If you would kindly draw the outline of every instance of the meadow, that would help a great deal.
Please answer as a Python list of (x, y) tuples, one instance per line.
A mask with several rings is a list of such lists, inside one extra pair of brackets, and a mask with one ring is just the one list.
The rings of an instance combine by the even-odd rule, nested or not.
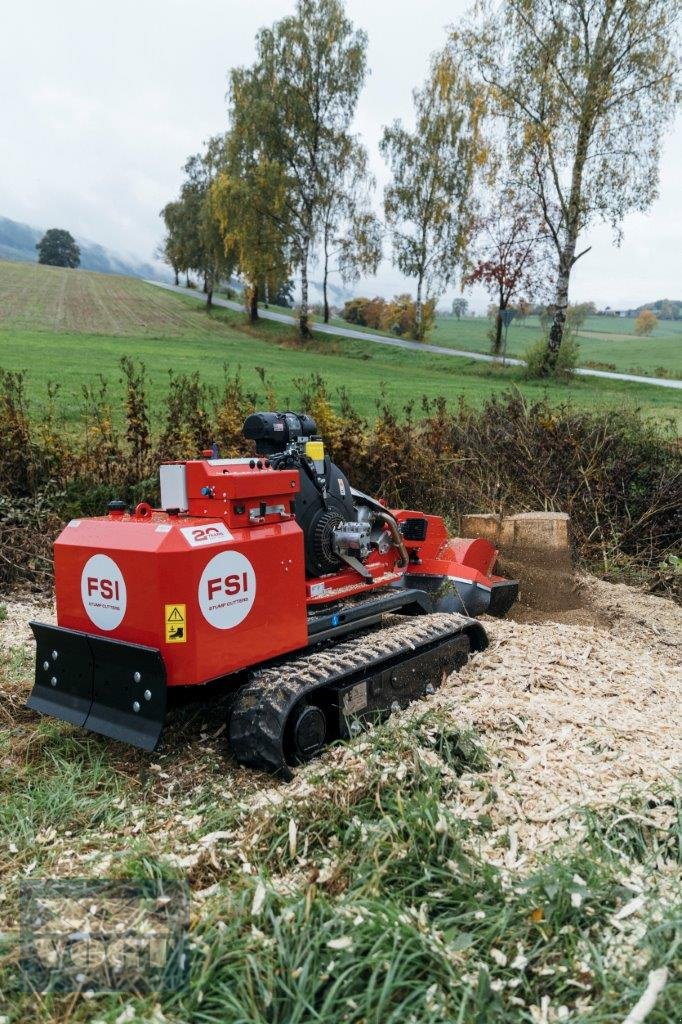
[[(682, 419), (677, 393), (653, 386), (584, 379), (565, 384), (524, 381), (521, 369), (482, 364), (462, 358), (422, 355), (355, 340), (324, 336), (302, 345), (290, 328), (265, 321), (251, 328), (241, 314), (216, 307), (209, 316), (196, 299), (166, 292), (140, 280), (0, 261), (0, 369), (26, 372), (26, 391), (32, 415), (41, 417), (51, 383), (57, 385), (54, 401), (67, 430), (80, 422), (84, 387), (101, 376), (107, 379), (114, 411), (121, 404), (123, 393), (119, 362), (125, 354), (146, 364), (151, 409), (161, 409), (170, 374), (197, 373), (206, 384), (219, 386), (226, 372), (239, 373), (246, 387), (263, 393), (263, 373), (279, 404), (288, 406), (297, 402), (297, 380), (320, 374), (338, 406), (340, 388), (345, 388), (359, 412), (371, 419), (380, 401), (399, 409), (422, 398), (444, 395), (451, 407), (463, 400), (479, 408), (490, 395), (515, 387), (530, 400), (547, 396), (555, 405), (569, 400), (583, 408), (632, 406), (663, 419)], [(453, 322), (449, 344), (465, 348), (464, 333), (471, 335), (470, 347), (485, 350), (485, 320)], [(440, 325), (434, 334), (434, 342), (448, 343), (447, 339)]]
[[(682, 321), (660, 321), (649, 338), (637, 337), (634, 332), (634, 318), (589, 316), (575, 335), (581, 349), (578, 365), (639, 375), (682, 377)], [(488, 354), (490, 350), (489, 334), (492, 324), (486, 316), (469, 316), (458, 319), (449, 315), (439, 315), (428, 339), (429, 343), (455, 349)], [(538, 316), (531, 316), (511, 322), (508, 333), (507, 355), (523, 359), (527, 349), (541, 337), (542, 330)], [(330, 317), (333, 325), (351, 327), (362, 332), (385, 334), (386, 332), (349, 324), (340, 317)], [(283, 308), (281, 312), (292, 312)]]
[[(637, 337), (634, 332), (634, 319), (599, 316), (590, 316), (576, 333), (580, 348), (579, 365), (641, 375), (667, 375), (678, 378), (682, 377), (682, 321), (660, 321), (649, 339)], [(487, 335), (490, 325), (486, 317), (469, 318), (439, 317), (431, 339), (436, 344), (478, 352), (488, 352), (490, 347)], [(526, 349), (542, 335), (538, 317), (530, 316), (519, 322), (512, 321), (508, 335), (508, 355), (523, 358)]]

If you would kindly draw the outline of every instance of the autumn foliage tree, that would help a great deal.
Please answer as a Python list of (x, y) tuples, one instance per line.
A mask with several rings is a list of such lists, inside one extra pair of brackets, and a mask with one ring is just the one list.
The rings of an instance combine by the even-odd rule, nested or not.
[(278, 178), (278, 194), (283, 201), (278, 218), (278, 230), (286, 231), (291, 264), (299, 269), (301, 297), (299, 324), (301, 337), (309, 338), (309, 271), (335, 185), (343, 175), (344, 154), (348, 151), (349, 130), (366, 72), (366, 34), (353, 28), (340, 0), (297, 0), (294, 13), (259, 31), (256, 41), (256, 60), (252, 66), (231, 71), (230, 106), (231, 134), (239, 137), (244, 152)]
[(434, 58), (429, 77), (422, 88), (414, 91), (415, 126), (411, 131), (398, 120), (385, 128), (380, 147), (393, 176), (384, 193), (384, 212), (393, 247), (394, 262), (403, 275), (416, 279), (414, 338), (423, 340), (428, 325), (423, 313), (426, 301), (437, 298), (452, 280), (461, 261), (467, 242), (472, 216), (470, 199), (474, 173), (482, 158), (482, 148), (478, 129), (480, 109), (476, 96), (469, 92), (456, 62), (445, 52)]
[(258, 319), (258, 298), (274, 296), (289, 277), (292, 262), (289, 225), (284, 178), (279, 164), (271, 161), (238, 132), (227, 133), (225, 149), (226, 159), (213, 182), (211, 191), (213, 207), (220, 229), (226, 253), (233, 253), (240, 274), (244, 282), (247, 313), (252, 324)]
[(202, 277), (207, 309), (211, 309), (214, 290), (221, 278), (229, 277), (235, 267), (235, 248), (226, 245), (219, 225), (212, 193), (212, 186), (225, 160), (225, 136), (217, 135), (207, 140), (203, 150), (189, 157), (184, 166), (184, 177), (178, 199), (167, 204), (160, 212), (167, 230), (161, 250), (164, 259), (174, 270), (176, 285), (180, 269), (187, 274), (191, 269)]
[(497, 309), (492, 344), (493, 354), (499, 354), (502, 346), (503, 313), (513, 301), (536, 293), (544, 286), (547, 270), (547, 253), (546, 235), (541, 222), (530, 212), (522, 197), (512, 189), (507, 188), (500, 193), (498, 198), (477, 221), (472, 252), (473, 266), (462, 282), (467, 286), (482, 284), (495, 301)]
[(236, 260), (234, 247), (227, 245), (219, 225), (212, 187), (226, 159), (226, 136), (216, 135), (207, 140), (202, 151), (188, 158), (184, 168), (185, 176), (180, 195), (181, 210), (184, 221), (184, 236), (187, 249), (186, 257), (187, 265), (203, 277), (207, 308), (211, 309), (214, 289), (222, 277), (228, 277), (235, 267)]
[(466, 63), (501, 124), (510, 161), (533, 204), (539, 204), (553, 246), (555, 275), (554, 315), (547, 343), (546, 372), (555, 366), (564, 331), (572, 268), (590, 247), (579, 248), (579, 238), (590, 225), (601, 220), (612, 226), (619, 241), (622, 219), (629, 210), (646, 210), (657, 196), (658, 170), (662, 138), (678, 102), (677, 22), (680, 5), (669, 0), (508, 0), (500, 6), (493, 0), (480, 0), (467, 26), (452, 33), (451, 42), (456, 55)]
[(354, 137), (347, 135), (337, 140), (336, 171), (329, 176), (321, 205), (322, 215), (321, 228), (323, 312), (325, 324), (329, 322), (330, 312), (328, 297), (328, 283), (331, 274), (338, 273), (345, 285), (358, 281), (363, 274), (375, 274), (382, 255), (380, 223), (372, 210), (370, 196), (376, 182), (369, 171), (366, 149)]
[(658, 323), (658, 319), (651, 309), (644, 309), (639, 314), (635, 320), (634, 325), (634, 330), (636, 335), (642, 337), (647, 337), (651, 335)]
[[(390, 332), (399, 336), (410, 335), (414, 337), (416, 328), (417, 309), (415, 300), (407, 293), (401, 293), (389, 301), (381, 297), (368, 298), (358, 297), (347, 301), (343, 308), (342, 316), (347, 322)], [(422, 303), (421, 315), (425, 329), (430, 331), (435, 319), (435, 299), (431, 298)]]
[(184, 253), (182, 239), (182, 204), (177, 201), (171, 201), (164, 206), (160, 213), (166, 230), (160, 249), (160, 254), (162, 258), (173, 270), (175, 286), (179, 285), (179, 273), (188, 269), (184, 261)]

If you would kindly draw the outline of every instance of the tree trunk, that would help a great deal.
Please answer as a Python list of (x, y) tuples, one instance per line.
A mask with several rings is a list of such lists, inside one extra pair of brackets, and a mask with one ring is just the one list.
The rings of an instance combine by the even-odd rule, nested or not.
[(205, 271), (204, 274), (203, 291), (206, 295), (208, 291), (208, 276)]
[(545, 362), (545, 373), (552, 373), (556, 366), (564, 332), (568, 302), (570, 275), (574, 260), (576, 238), (570, 238), (561, 253), (557, 281), (554, 316), (549, 332)]
[(559, 252), (559, 260), (554, 318), (550, 329), (544, 363), (545, 374), (552, 373), (555, 369), (563, 337), (568, 302), (570, 274), (576, 260), (575, 253), (580, 226), (580, 214), (582, 194), (583, 175), (587, 159), (589, 144), (596, 120), (595, 109), (595, 92), (602, 63), (602, 51), (611, 11), (615, 4), (610, 3), (602, 17), (595, 43), (591, 66), (585, 91), (571, 176), (571, 184), (566, 217), (566, 232), (563, 246)]
[(252, 324), (259, 320), (258, 305), (258, 285), (254, 285), (250, 290), (249, 297), (249, 320)]
[(324, 315), (324, 323), (328, 325), (330, 317), (330, 312), (328, 300), (327, 286), (328, 278), (328, 254), (325, 246), (324, 268), (323, 277), (323, 293)]
[(503, 323), (502, 316), (503, 308), (501, 305), (497, 311), (495, 327), (495, 334), (493, 342), (493, 354), (498, 356), (501, 351), (502, 347), (502, 333)]
[(174, 282), (175, 286), (179, 286), (179, 272), (177, 266), (173, 266), (174, 276)]
[(189, 274), (187, 270), (186, 272), (186, 288), (189, 288), (190, 284)]
[(423, 279), (421, 275), (418, 277), (415, 310), (415, 315), (414, 336), (416, 340), (423, 341), (423, 304), (422, 297)]
[(299, 324), (300, 338), (309, 340), (312, 336), (309, 326), (308, 280), (308, 266), (310, 242), (310, 238), (306, 236), (302, 248), (301, 273), (301, 303)]
[(269, 308), (269, 285), (267, 277), (264, 282), (264, 306), (266, 309)]
[(206, 309), (208, 312), (212, 309), (214, 285), (213, 274), (207, 274), (205, 277)]

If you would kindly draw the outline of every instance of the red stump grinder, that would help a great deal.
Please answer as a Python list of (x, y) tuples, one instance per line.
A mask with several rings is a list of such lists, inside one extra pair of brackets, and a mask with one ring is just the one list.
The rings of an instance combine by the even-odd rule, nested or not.
[(31, 623), (37, 644), (36, 676), (28, 707), (150, 751), (160, 739), (169, 694), (191, 687), (198, 695), (209, 682), (231, 694), (228, 729), (232, 752), (240, 763), (288, 777), (292, 765), (316, 755), (326, 743), (354, 732), (364, 719), (380, 717), (430, 692), (488, 642), (484, 627), (472, 616), (505, 613), (517, 596), (518, 584), (490, 574), (498, 553), (487, 540), (449, 539), (443, 519), (416, 511), (392, 510), (355, 488), (326, 454), (312, 417), (304, 414), (266, 412), (248, 416), (242, 433), (256, 445), (257, 456), (222, 460), (215, 449), (202, 459), (160, 465), (161, 510), (142, 502), (129, 514), (123, 502), (111, 502), (106, 516), (70, 521), (56, 541), (54, 552), (58, 626)]

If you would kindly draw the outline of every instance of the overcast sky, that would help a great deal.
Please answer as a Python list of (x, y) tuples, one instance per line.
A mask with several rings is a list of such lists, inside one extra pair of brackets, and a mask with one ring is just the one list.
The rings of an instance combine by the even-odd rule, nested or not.
[[(229, 67), (253, 61), (255, 31), (293, 10), (293, 0), (117, 0), (114, 4), (83, 0), (23, 0), (3, 3), (0, 79), (2, 142), (0, 149), (0, 214), (40, 227), (61, 226), (113, 249), (148, 260), (162, 235), (157, 211), (177, 193), (184, 157), (200, 148), (203, 139), (227, 127), (225, 94)], [(682, 298), (680, 275), (680, 168), (682, 164), (682, 127), (678, 124), (664, 145), (659, 199), (647, 215), (634, 214), (625, 219), (623, 245), (615, 249), (608, 227), (597, 228), (586, 239), (594, 248), (576, 267), (571, 298), (625, 308), (664, 297)], [(394, 118), (411, 119), (411, 89), (423, 79), (430, 53), (442, 45), (447, 24), (455, 23), (469, 3), (454, 0), (346, 0), (353, 23), (368, 31), (370, 75), (361, 97), (355, 126), (369, 148), (374, 172), (381, 186), (387, 177), (377, 146), (382, 126)], [(361, 290), (391, 294), (406, 284), (386, 261), (376, 280), (361, 284)], [(481, 307), (485, 300), (481, 292), (473, 294), (474, 304)]]

